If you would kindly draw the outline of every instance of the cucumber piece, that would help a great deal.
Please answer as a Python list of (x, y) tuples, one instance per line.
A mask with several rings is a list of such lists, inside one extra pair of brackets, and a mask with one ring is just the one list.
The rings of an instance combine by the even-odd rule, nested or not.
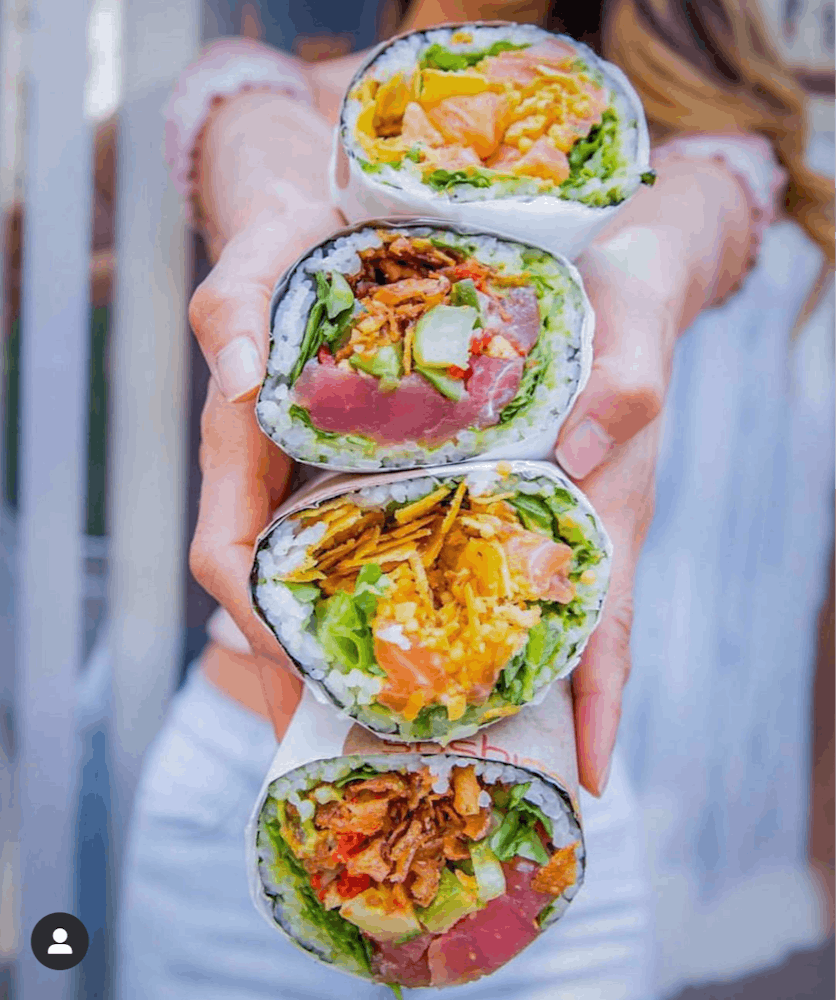
[(506, 890), (506, 882), (501, 863), (491, 849), (487, 838), (479, 842), (472, 842), (469, 847), (474, 873), (478, 886), (478, 892), (479, 900), (484, 903), (503, 895)]
[(351, 365), (356, 368), (380, 379), (380, 391), (390, 391), (397, 387), (398, 382), (403, 372), (402, 363), (403, 350), (400, 344), (382, 346), (373, 356), (352, 355), (349, 360)]
[(478, 319), (481, 321), (481, 314), (477, 291), (473, 279), (465, 279), (454, 284), (451, 290), (451, 300), (453, 305), (458, 307), (463, 306), (470, 306), (476, 310)]
[(412, 905), (407, 901), (405, 905), (397, 906), (390, 889), (382, 886), (378, 887), (373, 886), (343, 904), (339, 911), (341, 916), (374, 938), (380, 941), (404, 941), (421, 933), (421, 928)]
[(421, 317), (416, 326), (413, 348), (413, 355), (418, 366), (422, 367), (443, 368), (455, 366), (465, 369), (468, 365), (471, 335), (478, 316), (477, 310), (470, 306), (449, 306), (440, 304), (431, 309)]
[(337, 272), (331, 274), (330, 290), (326, 300), (326, 311), (329, 319), (333, 319), (342, 311), (353, 306), (355, 299), (351, 288), (345, 278)]
[(441, 394), (455, 402), (462, 398), (465, 393), (464, 381), (460, 379), (454, 379), (437, 370), (416, 365), (415, 370), (425, 377)]
[(472, 892), (449, 869), (443, 868), (441, 874), (439, 888), (435, 898), (426, 908), (416, 907), (415, 911), (422, 925), (430, 932), (436, 934), (443, 933), (465, 916), (479, 909), (481, 904), (476, 894)]

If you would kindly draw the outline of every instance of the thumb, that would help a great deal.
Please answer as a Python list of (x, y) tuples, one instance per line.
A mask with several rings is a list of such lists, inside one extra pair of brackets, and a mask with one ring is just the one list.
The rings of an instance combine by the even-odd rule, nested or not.
[(596, 315), (595, 351), (590, 378), (559, 435), (555, 456), (558, 464), (576, 480), (583, 480), (604, 461), (613, 449), (631, 439), (660, 413), (669, 376), (674, 338), (668, 309), (619, 286), (618, 275), (611, 275), (607, 281), (598, 271), (586, 284)]
[(266, 367), (269, 336), (269, 305), (275, 281), (309, 244), (325, 237), (340, 225), (340, 217), (330, 206), (305, 200), (300, 196), (296, 204), (274, 214), (265, 213), (252, 225), (234, 236), (223, 249), (216, 265), (194, 294), (189, 307), (189, 319), (212, 374), (227, 401), (234, 402), (250, 398), (260, 387)]

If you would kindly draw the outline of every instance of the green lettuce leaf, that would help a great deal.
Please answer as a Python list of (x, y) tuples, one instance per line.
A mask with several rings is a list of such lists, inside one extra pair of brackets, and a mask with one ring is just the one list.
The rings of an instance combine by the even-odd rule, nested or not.
[(336, 950), (347, 956), (367, 974), (371, 974), (371, 959), (373, 955), (373, 946), (353, 924), (346, 920), (335, 910), (327, 910), (318, 899), (310, 883), (308, 874), (287, 843), (282, 835), (279, 823), (275, 820), (269, 820), (263, 825), (276, 852), (278, 865), (285, 870), (280, 873), (285, 877), (289, 876), (294, 890), (301, 899), (305, 916), (327, 934)]
[(314, 425), (307, 410), (297, 404), (292, 404), (289, 409), (289, 415), (294, 419), (302, 423), (320, 437), (325, 440), (336, 439), (339, 435), (335, 432), (330, 432), (321, 430)]
[(505, 424), (516, 418), (534, 402), (536, 391), (548, 371), (547, 356), (549, 352), (542, 335), (526, 358), (525, 365), (519, 388), (515, 396), (501, 411), (498, 420), (499, 425)]
[(535, 691), (535, 680), (543, 666), (551, 662), (559, 650), (565, 634), (564, 614), (551, 608), (569, 607), (550, 603), (543, 605), (544, 609), (540, 621), (530, 630), (526, 646), (505, 667), (501, 673), (495, 689), (508, 703), (518, 705), (526, 703), (533, 698)]
[(378, 565), (370, 564), (361, 569), (353, 595), (342, 590), (320, 603), (316, 607), (317, 629), (317, 638), (326, 657), (346, 673), (355, 668), (370, 674), (383, 675), (384, 671), (375, 662), (371, 622), (375, 613), (379, 597), (384, 594), (390, 583), (389, 578), (383, 575)]
[(366, 763), (353, 769), (341, 778), (333, 782), (334, 787), (338, 788), (342, 788), (347, 784), (356, 780), (364, 780), (378, 776), (380, 772)]
[(443, 169), (437, 169), (426, 176), (423, 181), (436, 191), (446, 191), (457, 185), (464, 184), (479, 188), (487, 188), (491, 186), (492, 180), (489, 176), (475, 171), (471, 173), (460, 170), (451, 172)]
[(522, 798), (531, 786), (530, 782), (513, 787), (508, 802), (508, 809), (500, 825), (490, 838), (490, 846), (500, 861), (508, 861), (517, 854), (541, 865), (548, 863), (549, 856), (535, 827), (538, 821), (542, 824), (549, 836), (553, 836), (553, 823), (541, 809)]
[(505, 51), (513, 51), (528, 48), (528, 44), (516, 45), (506, 41), (498, 41), (488, 48), (471, 52), (454, 53), (440, 44), (430, 45), (425, 51), (419, 63), (420, 68), (432, 68), (444, 71), (460, 71), (474, 66), (486, 57), (493, 56)]
[[(600, 123), (592, 127), (587, 136), (577, 140), (568, 154), (570, 176), (560, 186), (561, 196), (571, 198), (574, 190), (581, 188), (589, 181), (597, 178), (605, 183), (617, 174), (626, 164), (621, 148), (619, 115), (611, 106), (604, 111)], [(604, 207), (611, 204), (617, 204), (624, 200), (624, 194), (619, 186), (608, 189), (603, 188), (584, 197), (583, 202), (598, 207)]]
[(317, 297), (309, 313), (297, 360), (290, 374), (290, 384), (294, 383), (307, 362), (315, 356), (325, 342), (332, 346), (340, 343), (352, 320), (355, 300), (350, 287), (344, 277), (336, 272), (332, 274), (330, 279), (321, 271), (315, 274)]
[(510, 499), (510, 503), (516, 510), (525, 528), (534, 531), (544, 531), (553, 538), (553, 515), (543, 498), (522, 493)]
[(283, 582), (283, 586), (290, 590), (296, 600), (305, 603), (313, 602), (321, 597), (321, 591), (315, 584), (295, 583), (289, 583)]

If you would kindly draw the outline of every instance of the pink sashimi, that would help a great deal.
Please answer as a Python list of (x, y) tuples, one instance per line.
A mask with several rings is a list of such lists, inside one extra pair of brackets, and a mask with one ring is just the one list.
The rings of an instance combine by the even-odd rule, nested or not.
[(505, 964), (538, 936), (540, 931), (534, 919), (522, 916), (515, 907), (511, 898), (507, 894), (489, 902), (484, 908), (461, 919), (446, 933), (438, 937), (430, 944), (427, 955), (432, 986), (441, 986), (467, 982), (495, 971)]
[(539, 305), (536, 293), (531, 287), (512, 288), (500, 301), (486, 295), (482, 298), (484, 333), (497, 334), (501, 335), (526, 354), (530, 352), (537, 342), (540, 331), (540, 318)]
[(534, 82), (538, 75), (536, 65), (545, 65), (556, 68), (568, 69), (577, 56), (576, 50), (567, 44), (555, 39), (543, 42), (523, 50), (502, 52), (498, 55), (484, 59), (478, 66), (479, 72), (491, 80), (507, 80), (526, 86)]
[(507, 534), (502, 543), (512, 573), (518, 574), (526, 580), (531, 590), (541, 599), (569, 603), (575, 596), (574, 584), (568, 578), (573, 558), (573, 552), (570, 546), (552, 540), (537, 532), (521, 529)]
[(545, 907), (553, 901), (555, 897), (546, 893), (539, 892), (531, 888), (531, 880), (540, 867), (534, 862), (517, 856), (512, 862), (502, 863), (506, 881), (506, 893), (511, 899), (515, 908), (524, 919), (535, 919)]
[(379, 980), (385, 982), (395, 982), (407, 987), (430, 986), (430, 973), (427, 956), (427, 951), (433, 936), (427, 932), (409, 941), (401, 944), (389, 942), (377, 942), (372, 963), (372, 971)]
[(476, 912), (464, 917), (442, 935), (423, 934), (404, 944), (376, 943), (373, 970), (381, 981), (397, 982), (405, 986), (440, 986), (466, 982), (497, 970), (536, 938), (541, 931), (535, 919), (555, 897), (531, 889), (531, 880), (540, 867), (527, 859), (517, 857), (502, 864), (506, 882), (506, 893)]
[(293, 388), (293, 401), (308, 410), (313, 426), (327, 432), (364, 435), (382, 444), (413, 442), (435, 444), (452, 437), (465, 428), (483, 429), (495, 424), (503, 407), (515, 396), (520, 384), (524, 365), (523, 358), (508, 360), (479, 356), (471, 358), (472, 374), (466, 383), (467, 390), (460, 400), (454, 402), (440, 394), (423, 376), (414, 373), (402, 379), (394, 391), (380, 392), (378, 379), (371, 375), (312, 360), (306, 365)]
[(429, 120), (448, 142), (472, 148), (482, 160), (489, 157), (497, 148), (502, 138), (508, 102), (504, 96), (488, 92), (474, 95), (446, 98), (428, 112)]

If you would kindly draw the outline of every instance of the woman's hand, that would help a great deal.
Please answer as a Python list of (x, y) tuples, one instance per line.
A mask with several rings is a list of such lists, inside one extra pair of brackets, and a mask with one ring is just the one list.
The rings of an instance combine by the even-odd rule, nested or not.
[(655, 187), (638, 194), (613, 225), (577, 263), (596, 314), (595, 349), (591, 377), (560, 434), (556, 454), (557, 462), (578, 482), (601, 517), (613, 541), (614, 553), (611, 583), (602, 618), (573, 677), (580, 779), (589, 792), (600, 795), (606, 784), (621, 711), (622, 692), (630, 671), (630, 639), (634, 574), (653, 511), (655, 471), (661, 420), (677, 335), (690, 324), (704, 306), (724, 296), (742, 280), (751, 263), (753, 232), (745, 193), (728, 170), (715, 162), (669, 160)]
[(630, 673), (630, 641), (635, 570), (653, 513), (654, 481), (663, 402), (669, 375), (676, 330), (666, 308), (652, 305), (648, 296), (635, 298), (627, 282), (605, 259), (593, 253), (580, 262), (587, 291), (596, 313), (594, 372), (559, 440), (556, 457), (565, 470), (576, 479), (605, 524), (613, 545), (613, 561), (609, 591), (601, 620), (573, 676), (579, 773), (582, 784), (592, 793), (600, 796), (606, 785), (621, 712), (622, 691)]
[(248, 92), (230, 101), (214, 113), (205, 132), (199, 163), (198, 193), (214, 268), (194, 294), (189, 309), (190, 322), (213, 375), (202, 417), (201, 467), (203, 475), (198, 523), (189, 555), (193, 576), (232, 616), (255, 653), (287, 666), (287, 660), (250, 610), (249, 577), (254, 542), (288, 489), (292, 462), (259, 430), (252, 401), (264, 377), (269, 341), (269, 303), (276, 280), (307, 247), (342, 225), (341, 216), (328, 204), (326, 174), (330, 142), (330, 125), (311, 108), (275, 94)]

